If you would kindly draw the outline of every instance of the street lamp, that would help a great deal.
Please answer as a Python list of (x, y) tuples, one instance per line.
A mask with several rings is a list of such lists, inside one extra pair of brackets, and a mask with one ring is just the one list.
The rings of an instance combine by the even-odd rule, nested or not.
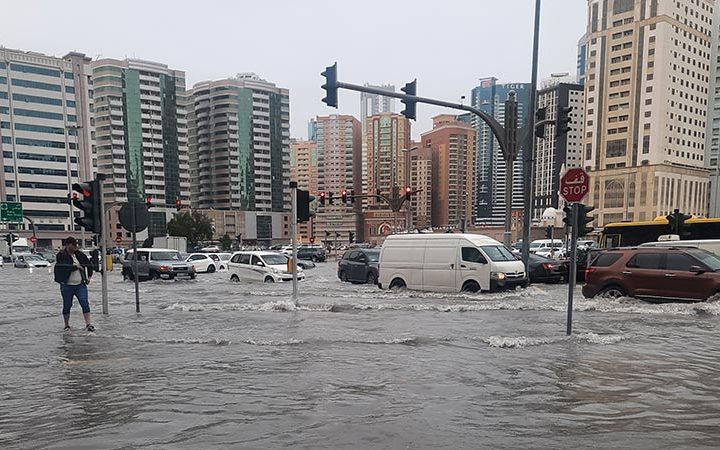
[[(400, 150), (405, 154), (405, 171), (406, 187), (411, 187), (411, 186), (410, 153), (414, 151), (418, 150), (419, 146), (414, 146), (408, 149), (404, 148)], [(406, 227), (408, 232), (410, 232), (412, 228), (412, 219), (411, 204), (409, 200), (406, 209)]]

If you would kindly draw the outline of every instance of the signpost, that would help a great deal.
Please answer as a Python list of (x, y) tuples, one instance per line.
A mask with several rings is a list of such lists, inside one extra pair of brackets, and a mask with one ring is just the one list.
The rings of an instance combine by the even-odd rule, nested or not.
[(127, 230), (132, 232), (133, 264), (132, 262), (135, 290), (136, 313), (140, 313), (139, 292), (139, 280), (137, 266), (137, 240), (136, 233), (142, 231), (148, 227), (149, 223), (149, 217), (148, 208), (145, 203), (126, 203), (121, 208), (119, 212), (119, 219), (122, 227)]
[(23, 223), (23, 214), (22, 203), (16, 202), (2, 202), (0, 205), (0, 222)]
[(576, 282), (577, 260), (576, 253), (577, 249), (578, 227), (578, 220), (579, 211), (578, 204), (587, 194), (589, 190), (589, 175), (581, 168), (574, 168), (569, 170), (561, 177), (560, 184), (560, 194), (567, 202), (571, 204), (570, 216), (567, 221), (571, 228), (570, 251), (570, 263), (568, 293), (567, 328), (566, 332), (568, 336), (572, 334), (573, 297)]

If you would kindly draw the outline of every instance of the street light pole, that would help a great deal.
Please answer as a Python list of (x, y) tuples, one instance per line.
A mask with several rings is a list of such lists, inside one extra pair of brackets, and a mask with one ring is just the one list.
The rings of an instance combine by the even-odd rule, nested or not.
[[(412, 188), (411, 183), (411, 160), (410, 153), (414, 151), (418, 150), (419, 146), (414, 146), (408, 150), (404, 148), (400, 150), (405, 154), (406, 165), (405, 163), (406, 179), (406, 185)], [(411, 202), (407, 200), (406, 213), (406, 228), (409, 233), (412, 228), (412, 217)]]

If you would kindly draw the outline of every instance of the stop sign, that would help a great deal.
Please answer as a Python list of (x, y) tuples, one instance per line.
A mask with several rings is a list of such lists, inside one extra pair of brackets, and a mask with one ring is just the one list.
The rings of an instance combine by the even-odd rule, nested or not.
[(560, 194), (568, 203), (580, 202), (587, 194), (589, 190), (589, 175), (581, 168), (571, 168), (562, 177), (560, 181)]
[(115, 238), (115, 242), (118, 244), (122, 243), (122, 238), (119, 236)]
[(31, 243), (35, 244), (37, 242), (37, 238), (35, 236), (31, 236), (29, 240), (30, 240)]

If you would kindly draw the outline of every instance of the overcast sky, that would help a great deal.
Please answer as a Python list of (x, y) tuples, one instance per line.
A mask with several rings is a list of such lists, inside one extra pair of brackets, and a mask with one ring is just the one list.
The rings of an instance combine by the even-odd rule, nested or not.
[[(307, 138), (307, 120), (318, 115), (341, 113), (359, 116), (359, 92), (340, 91), (338, 110), (324, 106), (320, 72), (337, 60), (339, 80), (350, 83), (394, 84), (398, 89), (413, 78), (418, 79), (418, 95), (452, 101), (468, 94), (479, 78), (493, 76), (504, 82), (530, 82), (534, 0), (357, 0), (172, 1), (148, 0), (124, 0), (113, 2), (70, 0), (3, 0), (0, 46), (61, 56), (74, 49), (93, 57), (135, 57), (165, 63), (186, 73), (188, 87), (201, 80), (225, 78), (240, 72), (255, 72), (263, 78), (290, 89), (292, 137)], [(539, 80), (554, 72), (575, 72), (577, 43), (585, 28), (586, 0), (544, 0), (542, 9), (539, 70)], [(431, 128), (431, 117), (445, 111), (435, 106), (418, 105), (418, 121), (413, 124), (413, 137)], [(403, 109), (397, 100), (396, 110)]]

